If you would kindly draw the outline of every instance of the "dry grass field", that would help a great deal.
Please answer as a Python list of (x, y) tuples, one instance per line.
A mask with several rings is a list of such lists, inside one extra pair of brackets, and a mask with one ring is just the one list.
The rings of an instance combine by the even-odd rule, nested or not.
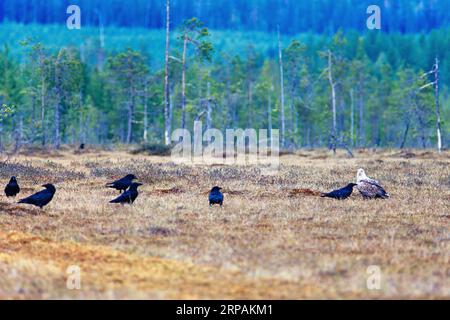
[[(22, 187), (21, 198), (39, 190), (44, 182), (54, 183), (58, 189), (53, 202), (43, 210), (24, 205), (18, 205), (11, 199), (0, 196), (0, 298), (75, 299), (238, 299), (296, 299), (405, 298), (450, 299), (450, 153), (438, 155), (430, 151), (357, 151), (353, 160), (342, 154), (334, 155), (324, 151), (302, 151), (296, 154), (283, 156), (278, 174), (271, 176), (261, 176), (259, 167), (174, 165), (169, 158), (101, 151), (78, 154), (68, 151), (50, 154), (32, 154), (13, 156), (0, 164), (2, 190), (11, 175), (16, 175)], [(356, 179), (356, 172), (361, 166), (369, 176), (381, 181), (392, 197), (387, 200), (364, 201), (357, 191), (346, 202), (318, 197), (318, 193), (340, 187)], [(104, 187), (106, 182), (132, 172), (145, 184), (134, 206), (111, 205), (107, 202), (117, 196), (117, 192)], [(224, 187), (225, 203), (222, 208), (208, 206), (207, 193), (214, 184)], [(67, 268), (73, 264), (81, 269), (81, 290), (66, 289)], [(368, 290), (367, 285), (367, 268), (372, 265), (380, 266), (381, 286), (379, 290)]]

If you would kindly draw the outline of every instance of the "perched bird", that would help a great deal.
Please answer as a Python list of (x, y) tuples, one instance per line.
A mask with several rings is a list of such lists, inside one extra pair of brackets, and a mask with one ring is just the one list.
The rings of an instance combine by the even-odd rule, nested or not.
[(44, 187), (45, 189), (19, 201), (18, 203), (21, 204), (28, 204), (36, 206), (41, 208), (41, 209), (48, 204), (49, 204), (53, 197), (56, 191), (56, 189), (54, 185), (50, 184), (46, 184), (41, 187)]
[(7, 197), (14, 197), (20, 192), (20, 188), (18, 184), (17, 180), (15, 176), (12, 176), (8, 184), (6, 185), (5, 190), (4, 190)]
[(372, 179), (366, 176), (364, 169), (359, 169), (357, 173), (357, 185), (356, 187), (362, 195), (364, 199), (374, 199), (378, 198), (385, 199), (389, 198), (390, 196), (384, 189), (377, 180)]
[(132, 183), (127, 191), (126, 191), (118, 197), (110, 202), (111, 203), (129, 204), (133, 204), (139, 194), (137, 188), (143, 184), (139, 183)]
[(106, 187), (115, 189), (122, 193), (122, 191), (124, 192), (130, 187), (133, 182), (133, 180), (136, 180), (137, 178), (136, 176), (132, 174), (128, 174), (128, 175), (120, 179), (106, 185)]
[(215, 204), (219, 204), (221, 207), (223, 204), (224, 197), (223, 195), (221, 191), (219, 191), (223, 188), (216, 186), (211, 189), (209, 196), (209, 202), (210, 206), (213, 206)]
[(353, 183), (349, 183), (346, 187), (336, 190), (333, 191), (329, 193), (323, 193), (322, 192), (321, 197), (326, 197), (335, 199), (342, 200), (346, 199), (350, 197), (353, 191), (353, 187), (357, 185)]
[(83, 143), (81, 143), (79, 147), (79, 150), (84, 150), (85, 148), (85, 144)]

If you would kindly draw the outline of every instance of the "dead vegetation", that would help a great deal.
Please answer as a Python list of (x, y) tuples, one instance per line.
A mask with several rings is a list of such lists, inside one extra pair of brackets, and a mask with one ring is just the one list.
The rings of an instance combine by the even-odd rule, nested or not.
[[(181, 166), (171, 163), (171, 158), (102, 151), (83, 154), (61, 151), (61, 156), (48, 159), (39, 154), (12, 157), (0, 166), (0, 177), (5, 184), (10, 175), (16, 174), (23, 189), (21, 197), (38, 190), (43, 182), (56, 182), (58, 190), (53, 202), (44, 210), (14, 204), (17, 200), (0, 198), (0, 298), (255, 298), (450, 298), (450, 154), (412, 150), (415, 156), (407, 158), (397, 150), (357, 150), (352, 160), (340, 153), (335, 157), (324, 149), (286, 155), (281, 158), (281, 167), (276, 175), (265, 177), (257, 166)], [(393, 197), (386, 201), (365, 201), (356, 193), (345, 202), (319, 198), (320, 193), (334, 189), (355, 180), (356, 170), (360, 167), (383, 184)], [(118, 194), (104, 187), (105, 183), (129, 171), (135, 173), (145, 183), (140, 196), (133, 207), (108, 205), (108, 201)], [(82, 269), (82, 289), (77, 291), (66, 290), (66, 267), (77, 264)], [(378, 265), (382, 272), (381, 290), (367, 290), (367, 267)], [(222, 208), (208, 206), (207, 193), (214, 184), (224, 188), (225, 202)]]
[(289, 195), (290, 197), (301, 196), (321, 196), (322, 193), (321, 192), (309, 189), (291, 189), (293, 190), (289, 190)]

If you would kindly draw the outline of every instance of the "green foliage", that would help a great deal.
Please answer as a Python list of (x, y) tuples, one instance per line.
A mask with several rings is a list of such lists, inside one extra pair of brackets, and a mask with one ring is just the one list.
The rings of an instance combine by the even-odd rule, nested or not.
[(0, 108), (0, 121), (2, 121), (13, 114), (15, 110), (15, 107), (13, 106), (9, 106), (5, 104), (3, 104)]
[[(29, 144), (49, 144), (53, 142), (56, 128), (55, 109), (60, 106), (60, 130), (62, 142), (108, 143), (125, 142), (143, 143), (144, 129), (148, 132), (147, 140), (150, 145), (161, 145), (164, 135), (163, 94), (164, 72), (163, 68), (164, 32), (153, 30), (106, 28), (106, 48), (101, 48), (97, 40), (99, 30), (87, 28), (70, 34), (63, 28), (52, 26), (36, 27), (3, 24), (0, 39), (5, 44), (0, 52), (0, 104), (17, 107), (13, 111), (2, 106), (1, 143), (12, 144), (19, 137)], [(433, 79), (419, 77), (432, 68), (434, 57), (439, 54), (441, 62), (441, 103), (444, 137), (448, 143), (450, 127), (446, 120), (450, 115), (450, 56), (445, 44), (450, 42), (446, 30), (436, 30), (427, 35), (339, 32), (332, 36), (308, 34), (282, 38), (285, 82), (285, 101), (287, 141), (291, 147), (323, 147), (328, 145), (331, 120), (330, 86), (326, 78), (327, 52), (332, 51), (333, 75), (336, 82), (337, 130), (341, 138), (358, 147), (432, 146), (436, 138), (433, 87), (417, 90)], [(206, 123), (205, 108), (211, 107), (212, 126), (221, 130), (228, 128), (244, 128), (267, 129), (270, 121), (274, 129), (280, 128), (280, 79), (275, 35), (252, 32), (211, 31), (195, 18), (184, 22), (173, 37), (170, 64), (170, 87), (172, 111), (172, 128), (180, 127), (182, 96), (181, 81), (183, 69), (178, 60), (181, 55), (185, 37), (189, 40), (186, 74), (186, 128), (191, 129), (194, 121), (199, 119)], [(18, 46), (18, 39), (26, 39)]]
[(211, 61), (214, 50), (213, 44), (207, 39), (211, 36), (209, 32), (208, 28), (204, 27), (204, 23), (194, 16), (192, 19), (186, 20), (182, 23), (181, 30), (179, 37), (180, 41), (185, 41), (195, 46), (197, 53), (197, 57), (202, 61)]

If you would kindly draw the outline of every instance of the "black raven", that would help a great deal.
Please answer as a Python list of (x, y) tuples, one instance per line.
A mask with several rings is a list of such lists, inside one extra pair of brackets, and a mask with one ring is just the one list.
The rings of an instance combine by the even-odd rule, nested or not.
[(41, 187), (44, 187), (45, 189), (19, 201), (18, 203), (23, 204), (30, 204), (41, 208), (41, 209), (48, 204), (52, 200), (56, 190), (55, 186), (51, 184), (46, 184)]
[(4, 190), (7, 197), (14, 197), (20, 192), (20, 188), (18, 184), (17, 180), (15, 176), (12, 176), (8, 184), (6, 185), (5, 190)]
[(128, 174), (128, 175), (120, 179), (106, 185), (106, 187), (111, 188), (118, 190), (120, 191), (118, 192), (125, 192), (131, 185), (134, 179), (135, 181), (137, 178), (136, 176), (132, 174)]
[(209, 196), (209, 202), (210, 206), (213, 206), (215, 204), (219, 204), (221, 207), (223, 204), (224, 197), (223, 195), (221, 191), (219, 191), (223, 188), (216, 186), (211, 189)]
[(346, 199), (351, 196), (351, 195), (353, 191), (353, 187), (357, 185), (353, 183), (350, 183), (345, 187), (341, 189), (337, 190), (335, 190), (329, 193), (325, 193), (321, 194), (321, 197), (327, 197), (335, 199), (342, 200)]
[(109, 202), (112, 203), (129, 204), (133, 204), (139, 194), (137, 188), (143, 184), (139, 183), (132, 183), (128, 190), (115, 199)]

